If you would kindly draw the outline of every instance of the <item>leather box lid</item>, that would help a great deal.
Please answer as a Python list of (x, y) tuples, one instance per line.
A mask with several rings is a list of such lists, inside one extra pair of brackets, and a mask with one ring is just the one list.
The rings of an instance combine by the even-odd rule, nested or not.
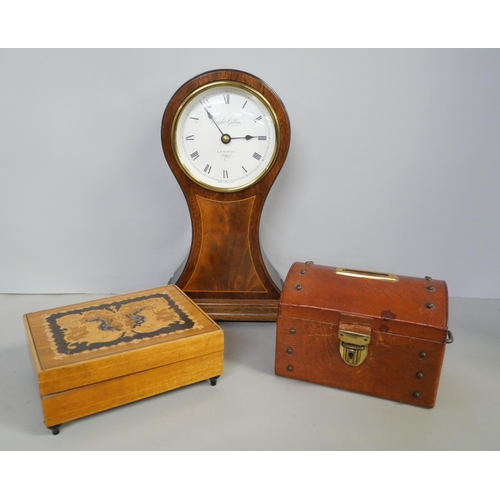
[(142, 371), (223, 350), (224, 342), (222, 329), (174, 284), (163, 287), (78, 304), (65, 307), (26, 314), (24, 318), (28, 339), (39, 380), (41, 395), (51, 394)]
[(378, 319), (377, 325), (384, 323), (390, 326), (390, 331), (415, 336), (422, 336), (429, 339), (444, 342), (446, 337), (448, 318), (448, 296), (446, 282), (398, 275), (396, 280), (384, 280), (367, 277), (370, 273), (364, 275), (360, 272), (357, 276), (338, 274), (339, 268), (296, 262), (291, 267), (284, 284), (280, 301), (280, 315), (297, 317), (305, 319), (337, 323), (341, 314)]

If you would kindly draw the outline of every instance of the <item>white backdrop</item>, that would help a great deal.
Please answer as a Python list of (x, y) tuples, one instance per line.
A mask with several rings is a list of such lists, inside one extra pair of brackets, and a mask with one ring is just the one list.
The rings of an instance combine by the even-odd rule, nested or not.
[(500, 198), (500, 50), (401, 50), (265, 49), (41, 50), (0, 50), (0, 293), (128, 292), (166, 284), (187, 253), (192, 229), (183, 195), (164, 159), (160, 141), (160, 126), (164, 108), (177, 87), (203, 71), (221, 68), (241, 69), (261, 77), (280, 95), (288, 111), (293, 128), (289, 157), (269, 196), (261, 225), (261, 247), (284, 279), (291, 264), (297, 260), (418, 276), (430, 275), (448, 282), (450, 296), (500, 298)]

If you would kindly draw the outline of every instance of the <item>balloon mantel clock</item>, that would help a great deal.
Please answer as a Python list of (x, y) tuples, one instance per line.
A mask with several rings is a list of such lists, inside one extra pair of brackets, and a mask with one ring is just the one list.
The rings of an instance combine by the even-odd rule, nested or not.
[(244, 72), (233, 70), (217, 70), (204, 73), (191, 79), (179, 88), (166, 107), (162, 122), (161, 137), (165, 157), (186, 198), (192, 222), (192, 239), (190, 251), (186, 260), (171, 280), (215, 320), (244, 321), (275, 321), (277, 317), (281, 283), (278, 274), (266, 259), (260, 248), (259, 231), (261, 215), (267, 195), (287, 156), (290, 140), (290, 122), (286, 111), (279, 97), (259, 78)]

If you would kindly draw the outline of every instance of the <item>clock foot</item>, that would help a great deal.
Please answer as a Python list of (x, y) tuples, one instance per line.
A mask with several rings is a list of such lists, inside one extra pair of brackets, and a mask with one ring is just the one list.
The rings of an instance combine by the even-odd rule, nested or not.
[(215, 386), (217, 382), (217, 381), (220, 376), (215, 376), (217, 377), (213, 377), (209, 379), (210, 381), (211, 386)]
[(205, 312), (215, 321), (251, 321), (274, 322), (277, 320), (279, 305), (279, 299), (254, 300), (234, 299), (236, 300), (222, 299), (211, 299), (195, 298), (191, 297), (201, 309)]

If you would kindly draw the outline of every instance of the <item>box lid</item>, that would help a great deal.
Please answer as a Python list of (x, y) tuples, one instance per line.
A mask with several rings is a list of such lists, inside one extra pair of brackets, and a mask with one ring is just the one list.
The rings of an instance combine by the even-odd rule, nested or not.
[(447, 287), (444, 281), (427, 278), (419, 278), (324, 266), (308, 263), (296, 262), (291, 266), (284, 285), (280, 302), (280, 316), (294, 316), (312, 320), (338, 322), (339, 313), (380, 320), (373, 326), (382, 331), (389, 331), (441, 342), (446, 340), (448, 316), (448, 298)]
[(200, 355), (223, 350), (224, 343), (222, 329), (174, 284), (163, 287), (42, 311), (25, 314), (24, 318), (27, 334), (39, 380), (41, 395), (47, 395), (117, 377), (196, 357)]

